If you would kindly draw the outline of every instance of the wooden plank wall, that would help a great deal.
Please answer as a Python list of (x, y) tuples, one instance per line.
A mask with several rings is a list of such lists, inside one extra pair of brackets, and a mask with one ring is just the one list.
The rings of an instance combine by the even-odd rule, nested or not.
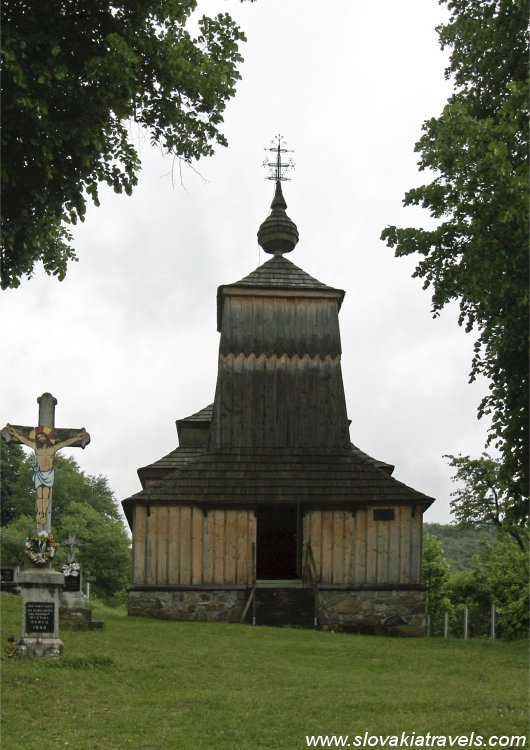
[(215, 406), (210, 436), (216, 448), (229, 445), (246, 446), (345, 447), (349, 445), (349, 432), (340, 360), (341, 350), (336, 293), (322, 291), (322, 295), (333, 294), (327, 298), (290, 296), (284, 289), (281, 296), (260, 296), (258, 292), (251, 295), (225, 296)]
[(152, 506), (148, 515), (146, 507), (137, 505), (134, 510), (133, 559), (133, 585), (181, 585), (234, 583), (246, 585), (250, 583), (252, 570), (251, 547), (255, 539), (256, 525), (253, 511), (243, 510), (210, 510), (205, 516), (201, 509), (183, 506)]
[(420, 584), (421, 563), (422, 514), (419, 510), (413, 515), (411, 506), (395, 506), (395, 518), (391, 521), (373, 521), (373, 507), (355, 511), (355, 515), (344, 510), (326, 511), (315, 510), (307, 513), (304, 518), (304, 539), (310, 541), (321, 582), (332, 584)]

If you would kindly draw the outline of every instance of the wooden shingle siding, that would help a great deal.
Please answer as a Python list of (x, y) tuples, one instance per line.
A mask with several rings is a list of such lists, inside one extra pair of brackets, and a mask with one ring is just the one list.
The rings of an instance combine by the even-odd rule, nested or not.
[(373, 521), (372, 508), (360, 509), (353, 515), (350, 511), (336, 510), (314, 510), (306, 512), (304, 520), (304, 540), (310, 541), (321, 583), (326, 584), (353, 585), (416, 584), (420, 583), (421, 565), (421, 511), (414, 514), (410, 506), (397, 506), (395, 510), (395, 521)]
[(228, 296), (225, 301), (224, 317), (220, 343), (220, 352), (224, 354), (267, 355), (297, 354), (301, 356), (308, 354), (312, 357), (316, 355), (338, 357), (341, 353), (340, 334), (337, 311), (337, 300), (331, 299), (275, 296), (263, 297), (241, 296)]
[(329, 355), (312, 357), (308, 355), (278, 356), (230, 354), (220, 356), (215, 410), (212, 425), (212, 446), (219, 447), (234, 445), (245, 447), (267, 447), (282, 446), (342, 448), (348, 445), (348, 427), (342, 382), (340, 359)]
[(251, 551), (256, 529), (254, 512), (246, 510), (212, 510), (206, 515), (198, 508), (183, 506), (152, 506), (149, 515), (146, 507), (137, 505), (134, 511), (133, 584), (161, 585), (230, 584), (250, 584), (252, 567)]

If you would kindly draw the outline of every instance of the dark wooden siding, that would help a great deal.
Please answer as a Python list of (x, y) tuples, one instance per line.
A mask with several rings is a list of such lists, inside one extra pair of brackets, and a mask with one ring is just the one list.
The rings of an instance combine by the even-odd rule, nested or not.
[(338, 316), (338, 304), (336, 299), (299, 296), (287, 296), (287, 292), (261, 296), (258, 291), (254, 290), (252, 295), (230, 295), (225, 298), (220, 348), (222, 354), (272, 354), (338, 356), (341, 352), (340, 334)]

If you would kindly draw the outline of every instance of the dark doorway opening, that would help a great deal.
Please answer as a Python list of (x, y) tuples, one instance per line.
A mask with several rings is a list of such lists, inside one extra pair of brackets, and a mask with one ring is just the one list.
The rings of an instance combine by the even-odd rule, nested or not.
[(299, 562), (301, 542), (299, 515), (296, 508), (269, 508), (257, 510), (257, 517), (256, 578), (261, 579), (294, 579), (299, 577)]

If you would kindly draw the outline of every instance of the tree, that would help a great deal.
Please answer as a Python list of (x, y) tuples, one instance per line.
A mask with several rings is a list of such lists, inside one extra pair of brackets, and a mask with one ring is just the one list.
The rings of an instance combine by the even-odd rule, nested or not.
[(424, 288), (432, 287), (432, 310), (435, 317), (450, 300), (458, 300), (460, 307), (459, 324), (478, 332), (471, 368), (471, 381), (481, 374), (489, 380), (489, 392), (478, 407), (478, 416), (491, 415), (492, 423), (488, 443), (493, 440), (502, 453), (502, 478), (514, 503), (528, 496), (528, 269), (527, 252), (528, 230), (528, 119), (527, 108), (528, 8), (523, 0), (439, 0), (448, 4), (450, 20), (438, 28), (442, 48), (452, 49), (445, 77), (454, 79), (454, 92), (440, 116), (423, 123), (424, 134), (415, 146), (420, 155), (419, 171), (430, 170), (435, 175), (432, 182), (406, 192), (404, 205), (422, 205), (438, 222), (433, 230), (387, 227), (381, 234), (398, 257), (416, 253), (422, 256), (413, 275), (424, 280)]
[(68, 262), (76, 259), (67, 225), (84, 219), (87, 194), (98, 206), (98, 183), (105, 182), (117, 192), (132, 193), (141, 163), (126, 123), (133, 122), (148, 132), (152, 143), (186, 162), (213, 153), (214, 144), (227, 145), (220, 130), (226, 101), (234, 95), (238, 72), (235, 65), (242, 60), (237, 45), (245, 37), (227, 13), (199, 20), (199, 34), (194, 40), (185, 27), (197, 0), (80, 0), (74, 4), (66, 0), (5, 0), (3, 4), (2, 151), (2, 234), (0, 279), (2, 288), (19, 286), (22, 276), (31, 277), (36, 261), (43, 261), (46, 272), (64, 279)]
[(451, 510), (458, 524), (465, 528), (491, 526), (511, 536), (524, 554), (528, 549), (528, 527), (526, 502), (514, 503), (510, 493), (510, 488), (503, 477), (501, 460), (491, 458), (485, 451), (479, 459), (473, 459), (467, 456), (460, 456), (447, 455), (450, 466), (457, 470), (452, 480), (459, 485), (457, 490), (451, 493)]
[(26, 563), (27, 559), (24, 554), (24, 542), (34, 529), (34, 518), (29, 515), (21, 515), (5, 526), (0, 527), (0, 559), (3, 564), (9, 564), (16, 563), (22, 565)]
[[(105, 477), (85, 474), (72, 457), (57, 456), (55, 461), (56, 477), (53, 488), (52, 531), (59, 543), (58, 551), (53, 563), (56, 568), (66, 561), (66, 550), (60, 543), (70, 533), (75, 534), (83, 543), (77, 554), (83, 569), (84, 580), (93, 584), (94, 594), (108, 601), (123, 599), (125, 590), (130, 578), (131, 558), (130, 541), (124, 526), (117, 503)], [(24, 453), (20, 446), (0, 441), (2, 445), (2, 517), (6, 519), (0, 528), (0, 539), (2, 562), (7, 563), (17, 562), (23, 566), (29, 563), (23, 549), (25, 539), (35, 528), (35, 493), (32, 482), (33, 455)]]
[(1, 489), (0, 526), (5, 526), (22, 515), (34, 515), (34, 509), (35, 501), (33, 496), (31, 479), (32, 471), (24, 451), (20, 445), (13, 443), (8, 443), (0, 438), (0, 485)]
[(443, 618), (443, 614), (451, 608), (449, 597), (450, 566), (445, 556), (441, 542), (434, 536), (430, 534), (425, 534), (423, 540), (422, 575), (422, 581), (427, 587), (427, 611), (431, 619), (431, 630), (438, 630)]
[[(72, 457), (57, 455), (55, 459), (56, 476), (53, 488), (52, 505), (52, 517), (54, 525), (60, 525), (62, 517), (72, 503), (82, 503), (90, 506), (105, 519), (117, 520), (121, 518), (119, 509), (106, 477), (86, 474)], [(32, 480), (33, 453), (24, 453), (20, 445), (8, 444), (1, 440), (2, 457), (1, 468), (2, 492), (2, 527), (22, 515), (35, 515), (35, 493)]]
[[(59, 541), (72, 532), (82, 543), (76, 556), (82, 568), (84, 581), (92, 583), (95, 596), (108, 601), (120, 595), (124, 596), (131, 574), (131, 560), (130, 541), (121, 521), (103, 516), (90, 506), (79, 502), (72, 502), (62, 518), (57, 531)], [(66, 558), (64, 548), (58, 556), (58, 563), (64, 562)]]
[(505, 539), (493, 543), (486, 543), (480, 555), (476, 557), (473, 572), (473, 581), (477, 599), (497, 604), (499, 625), (505, 638), (528, 638), (529, 618), (529, 572), (528, 557), (513, 541)]

